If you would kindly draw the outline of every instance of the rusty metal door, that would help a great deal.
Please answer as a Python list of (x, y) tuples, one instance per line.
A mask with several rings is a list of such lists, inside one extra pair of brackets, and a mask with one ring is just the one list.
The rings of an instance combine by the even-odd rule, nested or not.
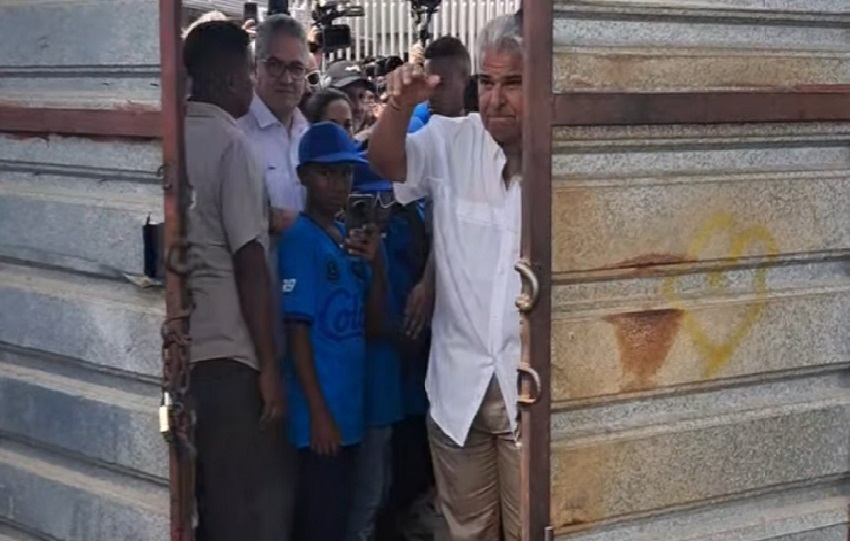
[(191, 196), (185, 170), (184, 147), (184, 113), (185, 79), (182, 67), (182, 0), (159, 0), (160, 18), (161, 100), (163, 164), (164, 224), (163, 238), (166, 275), (166, 320), (163, 324), (163, 394), (160, 412), (160, 429), (169, 447), (171, 541), (189, 541), (193, 540), (194, 478), (193, 415), (186, 398), (188, 388), (189, 332), (189, 317), (192, 307), (187, 288), (186, 214)]
[(524, 260), (524, 358), (520, 376), (523, 437), (523, 540), (562, 539), (593, 541), (764, 540), (847, 540), (850, 413), (848, 317), (850, 313), (850, 149), (850, 6), (844, 0), (535, 0), (525, 5)]

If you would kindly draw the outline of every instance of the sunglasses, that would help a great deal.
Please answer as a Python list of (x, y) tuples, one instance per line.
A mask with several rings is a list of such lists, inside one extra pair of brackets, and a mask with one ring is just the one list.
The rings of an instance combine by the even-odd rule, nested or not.
[(314, 87), (319, 87), (321, 80), (321, 73), (317, 70), (309, 72), (306, 76), (306, 81), (309, 86)]

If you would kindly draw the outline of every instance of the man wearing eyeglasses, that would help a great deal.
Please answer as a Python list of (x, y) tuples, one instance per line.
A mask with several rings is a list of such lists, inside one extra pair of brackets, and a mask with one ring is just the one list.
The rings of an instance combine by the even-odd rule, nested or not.
[(301, 137), (309, 124), (298, 108), (307, 84), (309, 54), (305, 29), (297, 20), (287, 15), (277, 14), (267, 18), (257, 27), (255, 46), (256, 62), (255, 85), (255, 95), (248, 114), (239, 121), (240, 125), (263, 163), (266, 184), (272, 209), (272, 233), (279, 233), (289, 225), (303, 208), (305, 195), (296, 173), (298, 145)]

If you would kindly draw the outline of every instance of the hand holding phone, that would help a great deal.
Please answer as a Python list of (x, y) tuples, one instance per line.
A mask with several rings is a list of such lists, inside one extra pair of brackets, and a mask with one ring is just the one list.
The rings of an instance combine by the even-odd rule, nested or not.
[(375, 200), (373, 195), (369, 194), (351, 194), (348, 199), (345, 215), (345, 221), (346, 229), (350, 232), (354, 230), (362, 229), (367, 223), (374, 223), (375, 219), (374, 216)]
[(349, 231), (345, 242), (349, 255), (359, 257), (368, 262), (372, 263), (375, 259), (381, 239), (379, 231), (376, 225), (372, 223), (368, 223), (362, 228)]
[(345, 221), (347, 233), (346, 244), (347, 251), (351, 255), (362, 257), (368, 261), (372, 260), (375, 251), (373, 246), (379, 237), (374, 217), (375, 201), (374, 196), (369, 194), (350, 194), (345, 214)]

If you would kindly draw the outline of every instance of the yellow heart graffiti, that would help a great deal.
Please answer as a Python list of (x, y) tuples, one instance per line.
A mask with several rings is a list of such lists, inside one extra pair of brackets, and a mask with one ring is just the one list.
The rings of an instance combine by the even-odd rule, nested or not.
[[(717, 341), (709, 337), (695, 317), (685, 309), (683, 301), (677, 290), (678, 276), (667, 277), (661, 286), (666, 299), (683, 313), (682, 326), (688, 333), (697, 349), (707, 360), (703, 375), (707, 378), (714, 377), (729, 361), (744, 339), (761, 316), (766, 303), (767, 291), (767, 271), (764, 265), (755, 270), (754, 285), (756, 300), (747, 309), (741, 322), (725, 340)], [(735, 264), (750, 246), (760, 243), (764, 246), (768, 262), (772, 262), (779, 253), (778, 246), (772, 235), (764, 226), (754, 225), (738, 231), (733, 215), (723, 213), (712, 216), (692, 240), (688, 249), (688, 261), (696, 261), (710, 240), (716, 235), (725, 233), (729, 236), (730, 250), (728, 257), (730, 267)], [(722, 268), (709, 273), (708, 280), (710, 286), (716, 289), (722, 287), (722, 274), (726, 271)]]

